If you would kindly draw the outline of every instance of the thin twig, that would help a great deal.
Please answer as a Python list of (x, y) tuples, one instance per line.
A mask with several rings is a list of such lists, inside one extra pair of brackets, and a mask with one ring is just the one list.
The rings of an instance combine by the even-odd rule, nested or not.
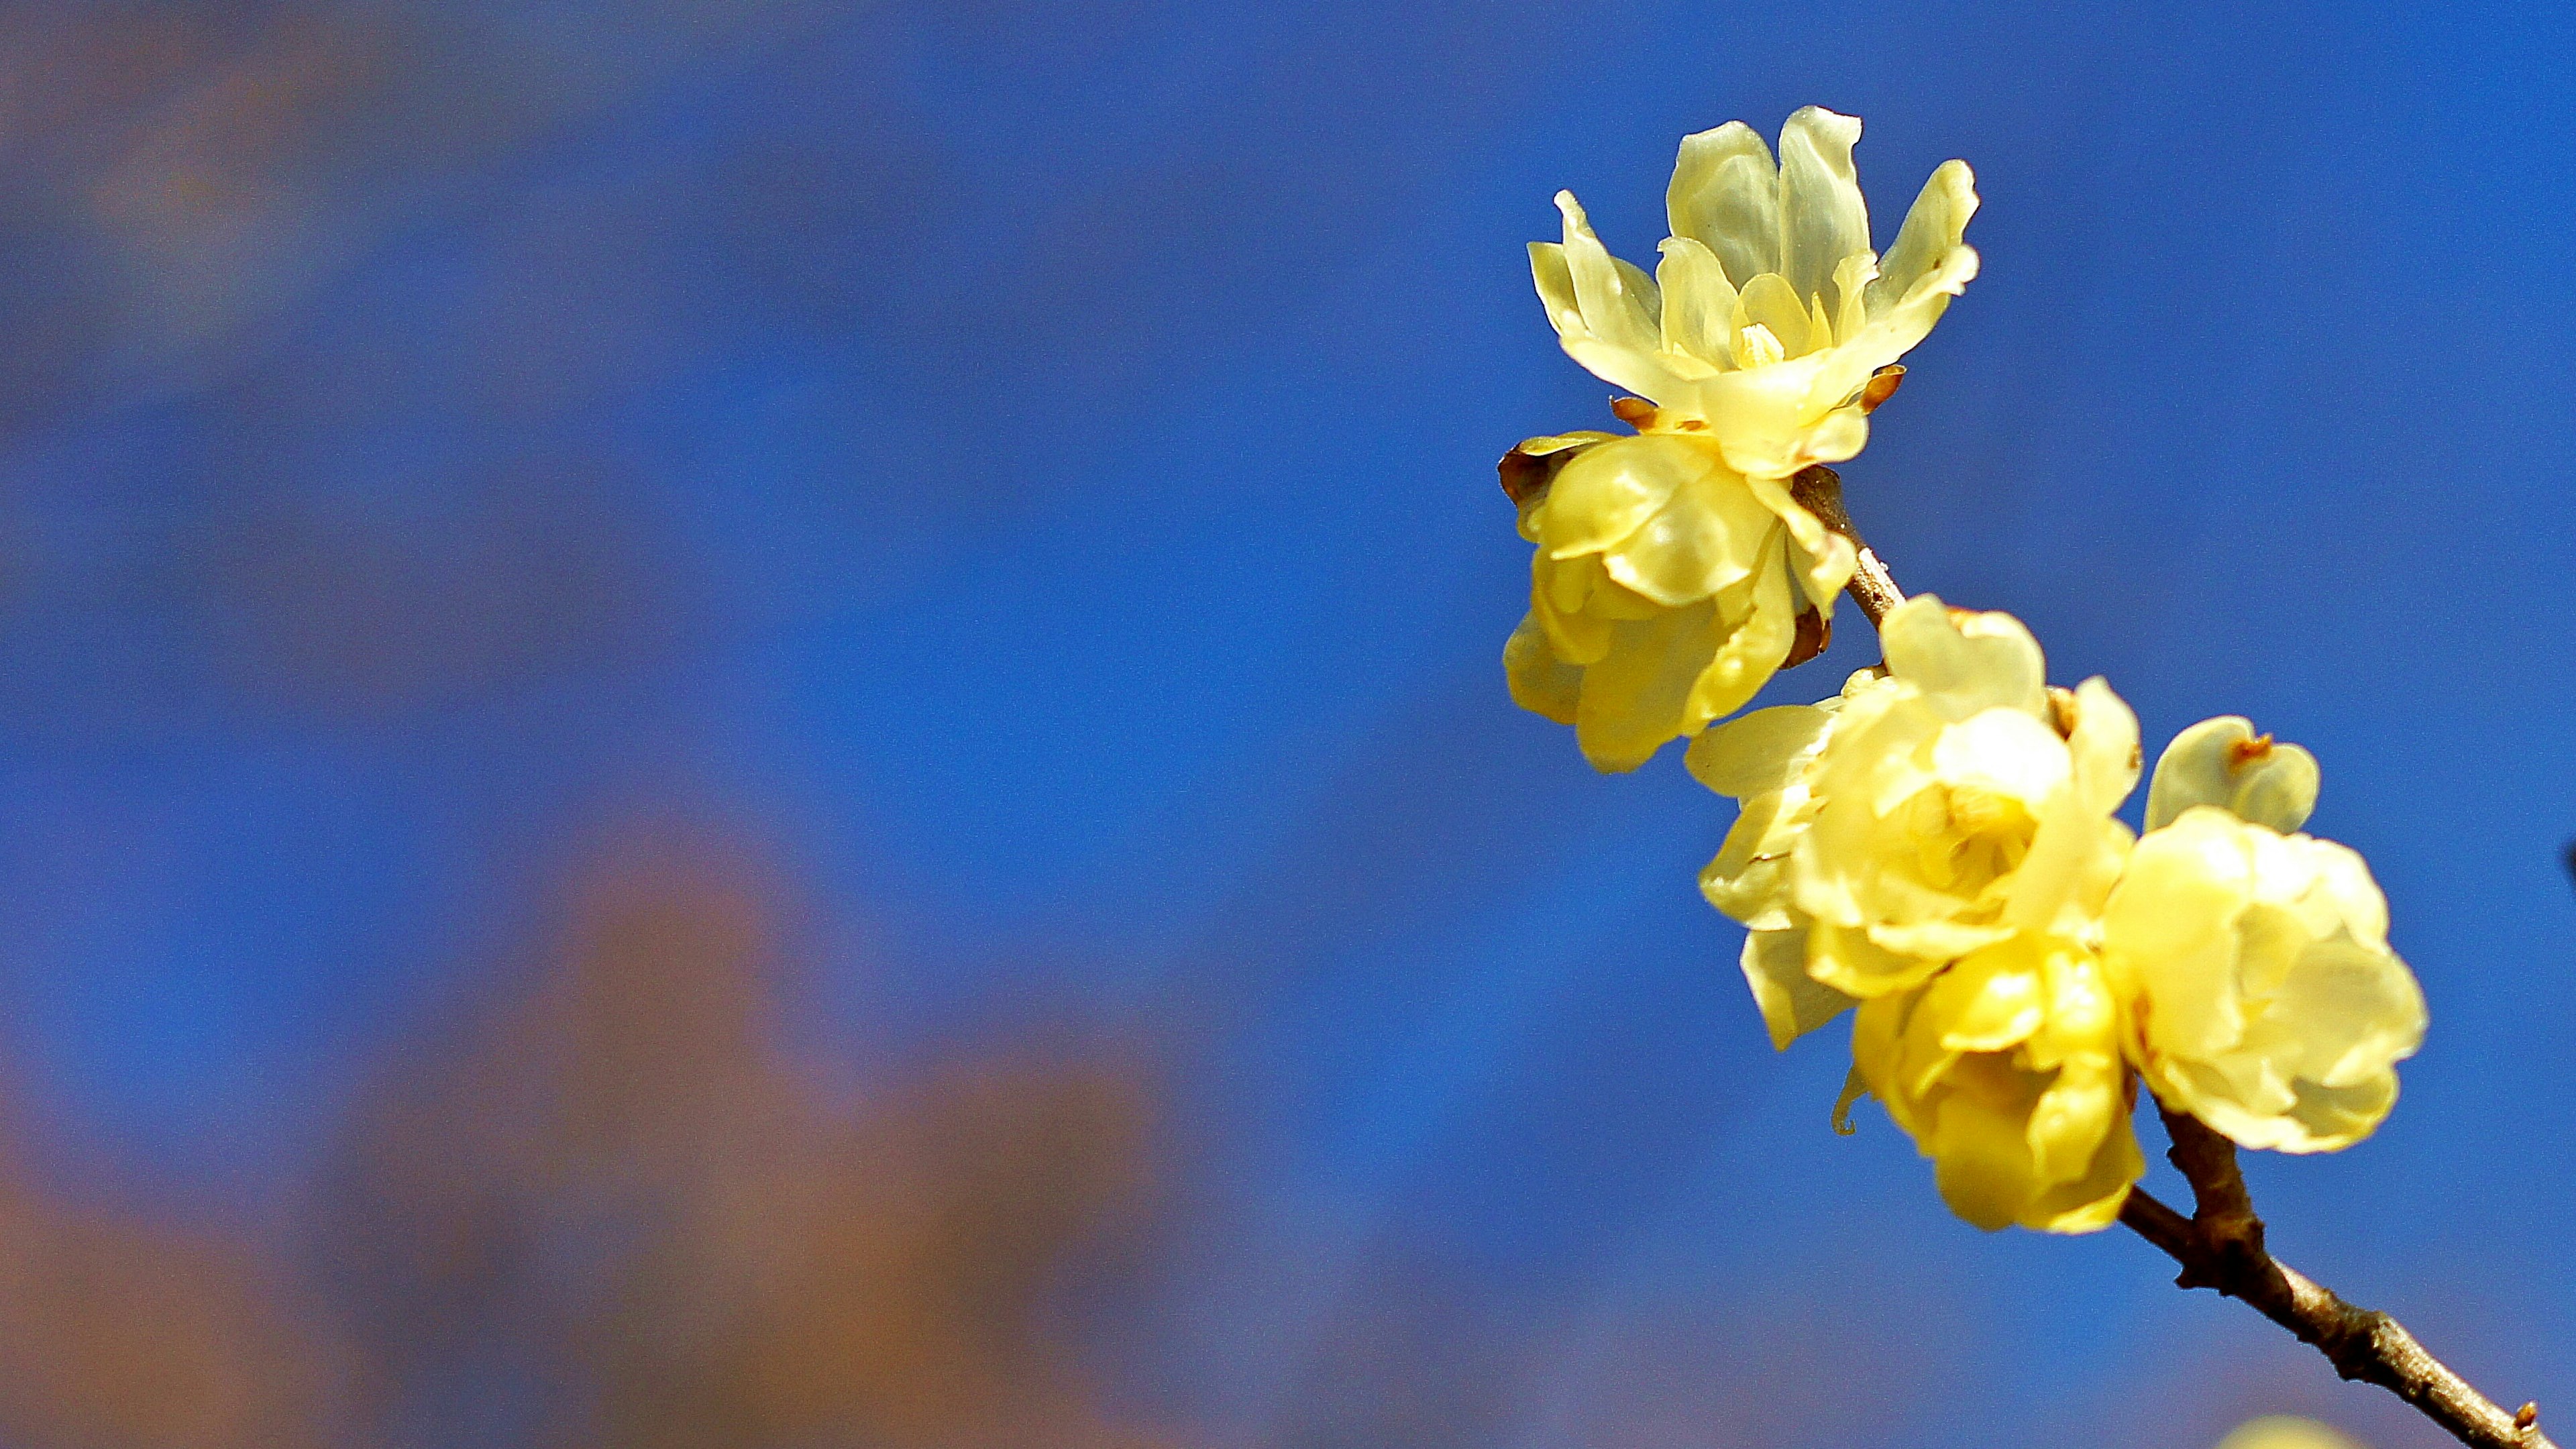
[(1811, 512), (1830, 531), (1849, 539), (1857, 549), (1857, 566), (1845, 589), (1875, 628), (1887, 612), (1906, 600), (1882, 559), (1862, 540), (1843, 505), (1840, 475), (1821, 465), (1810, 465), (1791, 479), (1791, 497)]
[(2360, 1308), (2272, 1257), (2236, 1161), (2234, 1144), (2187, 1115), (2164, 1110), (2164, 1119), (2174, 1142), (2168, 1157), (2193, 1185), (2197, 1211), (2189, 1220), (2138, 1187), (2132, 1189), (2119, 1220), (2180, 1264), (2178, 1287), (2209, 1287), (2245, 1302), (2324, 1354), (2342, 1377), (2385, 1387), (2473, 1449), (2557, 1449), (2539, 1429), (2535, 1404), (2510, 1413), (2476, 1391), (2387, 1314)]

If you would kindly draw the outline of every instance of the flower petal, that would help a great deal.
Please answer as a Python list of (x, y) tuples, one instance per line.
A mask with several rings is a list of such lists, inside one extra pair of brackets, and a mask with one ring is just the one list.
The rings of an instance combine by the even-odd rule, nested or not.
[(1854, 999), (1813, 980), (1805, 971), (1805, 931), (1798, 929), (1749, 932), (1739, 961), (1775, 1049), (1784, 1049), (1797, 1038), (1826, 1024), (1852, 1005)]
[(1749, 326), (1762, 326), (1779, 344), (1785, 357), (1797, 357), (1809, 351), (1810, 317), (1808, 309), (1786, 279), (1775, 273), (1759, 274), (1741, 290), (1733, 320), (1737, 332)]
[(1659, 315), (1661, 304), (1652, 281), (1636, 268), (1608, 256), (1570, 192), (1559, 192), (1556, 201), (1564, 217), (1564, 242), (1530, 244), (1533, 281), (1567, 355), (1606, 382), (1658, 401), (1682, 394), (1682, 383), (1658, 361), (1661, 350)]
[(1656, 274), (1662, 298), (1662, 332), (1665, 346), (1720, 370), (1733, 367), (1732, 322), (1738, 299), (1737, 289), (1728, 281), (1722, 263), (1707, 246), (1693, 238), (1669, 237), (1659, 246), (1663, 259)]
[(2321, 778), (2314, 756), (2296, 745), (2270, 743), (2267, 736), (2258, 748), (2252, 723), (2241, 716), (2222, 716), (2199, 722), (2177, 735), (2160, 756), (2150, 787), (2146, 818), (2148, 830), (2159, 829), (2196, 804), (2215, 806), (2284, 834), (2298, 830), (2312, 812)]
[(1811, 704), (1765, 708), (1719, 725), (1694, 739), (1685, 758), (1687, 770), (1710, 791), (1740, 800), (1783, 788), (1799, 766), (1817, 750), (1834, 718), (1833, 711)]
[(1764, 553), (1754, 567), (1754, 589), (1749, 612), (1733, 621), (1733, 628), (1692, 687), (1686, 733), (1742, 708), (1778, 671), (1794, 641), (1796, 612), (1786, 567), (1784, 530), (1775, 530)]
[(1763, 562), (1770, 535), (1781, 530), (1776, 519), (1733, 472), (1712, 468), (1675, 490), (1664, 506), (1603, 554), (1604, 568), (1615, 581), (1663, 605), (1675, 607), (1711, 597), (1735, 585)]
[(1787, 526), (1792, 546), (1791, 561), (1810, 602), (1830, 619), (1838, 593), (1846, 586), (1857, 566), (1857, 549), (1849, 538), (1829, 531), (1812, 512), (1796, 501), (1789, 488), (1776, 478), (1748, 478), (1748, 483), (1755, 497)]
[(1879, 275), (1866, 289), (1867, 314), (1874, 319), (1888, 312), (1955, 249), (1963, 247), (1964, 230), (1979, 204), (1971, 169), (1963, 160), (1950, 160), (1937, 168), (1913, 203), (1894, 243), (1879, 261)]
[(1880, 624), (1883, 648), (1892, 673), (1920, 687), (1926, 702), (1946, 720), (1959, 721), (1990, 707), (2004, 706), (2045, 717), (2045, 660), (2035, 640), (2018, 620), (2000, 612), (1973, 613), (1958, 621), (1936, 595), (1919, 594), (1889, 612)]
[(1611, 624), (1611, 644), (1601, 659), (1588, 667), (1578, 707), (1576, 725), (1578, 746), (1596, 769), (1608, 773), (1629, 771), (1643, 764), (1662, 744), (1690, 732), (1698, 724), (1687, 720), (1697, 675), (1717, 653), (1719, 623), (1713, 603), (1705, 601), (1684, 608), (1664, 610), (1645, 620)]
[(1535, 613), (1525, 617), (1507, 641), (1503, 658), (1512, 699), (1517, 705), (1561, 724), (1574, 725), (1583, 675), (1583, 667), (1562, 662), (1551, 648), (1544, 626)]
[(1561, 560), (1608, 550), (1633, 534), (1690, 485), (1724, 469), (1715, 449), (1707, 442), (1673, 434), (1654, 434), (1618, 439), (1584, 451), (1558, 474), (1544, 503), (1532, 513), (1542, 554)]
[(1683, 138), (1668, 193), (1669, 230), (1673, 236), (1699, 242), (1718, 258), (1731, 282), (1739, 289), (1759, 274), (1779, 271), (1779, 177), (1768, 146), (1751, 127), (1739, 121)]
[(1859, 119), (1809, 105), (1791, 115), (1780, 136), (1780, 202), (1781, 268), (1798, 299), (1825, 295), (1838, 265), (1846, 256), (1871, 250), (1866, 208), (1857, 180), (1850, 150), (1862, 132)]

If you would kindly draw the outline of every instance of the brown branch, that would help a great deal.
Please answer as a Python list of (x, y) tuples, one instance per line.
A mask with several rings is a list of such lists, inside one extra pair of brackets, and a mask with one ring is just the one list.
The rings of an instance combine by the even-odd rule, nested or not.
[(1840, 475), (1821, 465), (1811, 465), (1791, 478), (1791, 498), (1810, 511), (1830, 531), (1849, 539), (1857, 548), (1857, 566), (1845, 589), (1875, 628), (1889, 610), (1906, 600), (1883, 561), (1861, 538), (1843, 504)]
[(2194, 1187), (2196, 1212), (2189, 1220), (2141, 1189), (2133, 1188), (2120, 1213), (2120, 1222), (2172, 1257), (2183, 1269), (2175, 1281), (2180, 1288), (2208, 1287), (2241, 1300), (2323, 1353), (2341, 1376), (2385, 1387), (2473, 1449), (2557, 1449), (2539, 1429), (2535, 1404), (2511, 1414), (2473, 1389), (2387, 1314), (2360, 1308), (2271, 1257), (2237, 1163), (2234, 1144), (2188, 1115), (2161, 1108), (2173, 1145), (2168, 1156)]

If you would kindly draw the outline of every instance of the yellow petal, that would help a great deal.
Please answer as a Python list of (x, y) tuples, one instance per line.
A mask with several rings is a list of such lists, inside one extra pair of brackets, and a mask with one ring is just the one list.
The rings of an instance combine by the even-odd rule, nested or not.
[(1504, 661), (1511, 697), (1517, 705), (1561, 724), (1574, 725), (1583, 672), (1582, 667), (1561, 662), (1550, 647), (1544, 627), (1534, 614), (1526, 617), (1506, 642)]
[(1544, 552), (1558, 560), (1606, 550), (1626, 538), (1660, 510), (1684, 487), (1724, 468), (1715, 448), (1707, 441), (1674, 434), (1653, 434), (1618, 439), (1587, 450), (1565, 466), (1532, 516)]
[(1889, 612), (1879, 628), (1890, 671), (1920, 688), (1927, 703), (1945, 719), (1960, 720), (1987, 708), (2006, 707), (2045, 717), (2045, 662), (2039, 646), (2019, 621), (2000, 613), (1977, 613), (1957, 621), (1937, 596), (1920, 593)]
[(1662, 299), (1661, 324), (1664, 344), (1714, 368), (1733, 367), (1732, 324), (1739, 296), (1717, 257), (1706, 245), (1690, 237), (1674, 236), (1659, 245), (1662, 257), (1657, 276)]
[(1685, 757), (1686, 767), (1708, 790), (1740, 800), (1784, 787), (1797, 767), (1813, 754), (1834, 717), (1830, 710), (1809, 704), (1766, 708), (1723, 723), (1694, 739)]
[(2148, 830), (2160, 829), (2193, 805), (2212, 805), (2284, 834), (2297, 830), (2311, 814), (2319, 790), (2320, 773), (2313, 755), (2296, 745), (2274, 743), (2264, 736), (2259, 744), (2251, 722), (2240, 716), (2222, 716), (2199, 722), (2178, 734), (2161, 755), (2151, 783), (2146, 816)]
[(1866, 209), (1850, 151), (1862, 132), (1859, 119), (1809, 105), (1792, 114), (1780, 136), (1780, 217), (1782, 269), (1796, 298), (1821, 294), (1830, 286), (1836, 266), (1850, 254), (1871, 250)]
[(1869, 285), (1866, 295), (1868, 315), (1882, 316), (1939, 266), (1955, 250), (1963, 246), (1964, 230), (1979, 204), (1972, 171), (1964, 161), (1951, 160), (1935, 169), (1912, 205), (1894, 243), (1880, 259), (1878, 278)]
[(1732, 320), (1737, 330), (1760, 326), (1774, 339), (1785, 357), (1795, 357), (1809, 351), (1810, 315), (1789, 282), (1775, 272), (1757, 276), (1741, 290)]
[(1853, 1004), (1853, 999), (1813, 980), (1804, 970), (1805, 950), (1803, 930), (1750, 931), (1741, 954), (1741, 967), (1760, 1010), (1775, 1049), (1784, 1049), (1795, 1039), (1826, 1024)]
[(1777, 673), (1795, 638), (1795, 610), (1786, 569), (1784, 533), (1775, 530), (1764, 554), (1754, 568), (1752, 610), (1735, 623), (1692, 687), (1686, 731), (1691, 732), (1742, 707)]
[(1705, 601), (1685, 608), (1666, 610), (1645, 621), (1613, 623), (1610, 649), (1587, 670), (1576, 719), (1578, 745), (1596, 770), (1622, 773), (1643, 764), (1661, 745), (1690, 731), (1686, 718), (1696, 677), (1718, 650), (1714, 604)]
[(1741, 121), (1683, 138), (1668, 192), (1669, 230), (1673, 236), (1697, 241), (1719, 258), (1728, 277), (1738, 289), (1760, 274), (1779, 271), (1779, 177), (1769, 148), (1758, 133)]
[(1775, 552), (1769, 536), (1779, 531), (1779, 524), (1737, 474), (1713, 468), (1678, 488), (1661, 508), (1603, 554), (1604, 569), (1617, 582), (1663, 605), (1676, 607), (1719, 594), (1743, 580)]

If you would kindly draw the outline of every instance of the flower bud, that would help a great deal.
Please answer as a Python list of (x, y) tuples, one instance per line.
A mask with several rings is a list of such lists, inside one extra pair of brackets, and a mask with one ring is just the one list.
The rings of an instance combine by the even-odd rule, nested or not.
[(2250, 721), (2237, 715), (2204, 720), (2179, 733), (2161, 755), (2151, 781), (2145, 821), (2149, 830), (2161, 829), (2193, 806), (2206, 805), (2224, 809), (2245, 820), (2285, 834), (2295, 831), (2308, 820), (2319, 791), (2320, 772), (2314, 757), (2300, 746), (2275, 743), (2270, 735), (2256, 736)]

